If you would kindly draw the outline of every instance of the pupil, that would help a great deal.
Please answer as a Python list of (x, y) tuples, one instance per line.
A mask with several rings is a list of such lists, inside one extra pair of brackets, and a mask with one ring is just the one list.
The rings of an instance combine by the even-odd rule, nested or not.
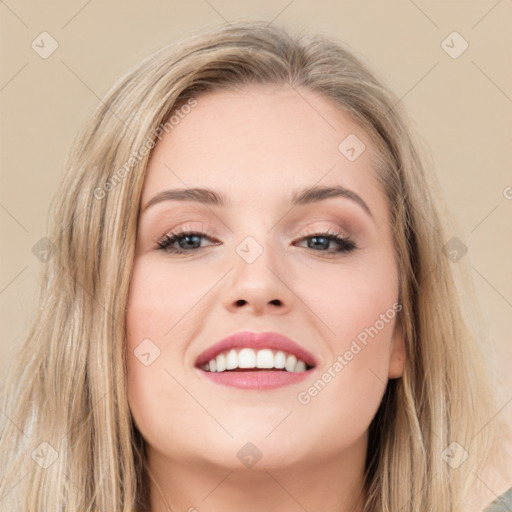
[(324, 242), (325, 243), (315, 244), (316, 248), (317, 247), (319, 246), (323, 248), (327, 248), (329, 244), (329, 240), (325, 237), (314, 237), (310, 240), (314, 241), (323, 240)]
[[(184, 240), (189, 244), (195, 244), (193, 243), (198, 241), (197, 240), (198, 236), (196, 235), (187, 235), (182, 239)], [(195, 241), (191, 240), (191, 239), (195, 238), (196, 239)]]

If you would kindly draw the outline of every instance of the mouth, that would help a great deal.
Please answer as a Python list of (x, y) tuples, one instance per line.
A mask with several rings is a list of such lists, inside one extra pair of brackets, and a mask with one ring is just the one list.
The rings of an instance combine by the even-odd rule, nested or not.
[(316, 366), (316, 361), (313, 355), (285, 336), (273, 332), (255, 333), (245, 331), (228, 337), (208, 349), (197, 358), (195, 367), (207, 378), (218, 384), (244, 389), (270, 389), (296, 383), (307, 377)]

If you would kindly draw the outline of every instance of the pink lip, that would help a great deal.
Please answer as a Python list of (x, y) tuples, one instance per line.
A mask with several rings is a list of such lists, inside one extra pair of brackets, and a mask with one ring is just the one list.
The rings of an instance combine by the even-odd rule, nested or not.
[[(273, 332), (256, 333), (245, 331), (227, 337), (206, 350), (197, 358), (196, 363), (197, 368), (213, 359), (220, 353), (233, 348), (241, 348), (245, 347), (257, 349), (266, 348), (283, 351), (293, 355), (311, 367), (315, 367), (317, 363), (315, 357), (296, 343), (281, 334)], [(300, 372), (293, 372), (270, 370), (218, 372), (207, 372), (200, 369), (201, 374), (217, 384), (244, 389), (252, 389), (261, 390), (275, 388), (299, 382), (308, 376), (308, 371)]]
[(257, 371), (223, 372), (207, 372), (198, 370), (203, 375), (215, 383), (226, 386), (242, 389), (263, 390), (276, 388), (292, 384), (299, 382), (308, 377), (308, 371), (302, 372), (270, 371), (261, 370)]
[(309, 352), (296, 343), (285, 336), (275, 332), (266, 332), (256, 333), (248, 331), (243, 331), (229, 336), (220, 341), (199, 355), (196, 361), (196, 367), (199, 367), (214, 358), (220, 353), (233, 348), (245, 348), (243, 347), (258, 349), (269, 348), (286, 352), (305, 362), (308, 366), (313, 367), (317, 364), (315, 357)]

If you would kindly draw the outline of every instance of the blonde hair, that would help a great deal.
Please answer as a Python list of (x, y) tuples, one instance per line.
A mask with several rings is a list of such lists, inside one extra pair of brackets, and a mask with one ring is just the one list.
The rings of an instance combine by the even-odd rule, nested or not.
[[(494, 411), (482, 355), (463, 315), (452, 272), (453, 263), (442, 253), (446, 237), (442, 223), (436, 183), (420, 153), (400, 103), (353, 53), (337, 42), (322, 36), (292, 35), (272, 25), (254, 20), (218, 27), (158, 51), (120, 79), (106, 95), (79, 136), (70, 155), (66, 173), (53, 203), (50, 236), (54, 251), (43, 272), (39, 308), (4, 393), (4, 423), (0, 441), (1, 465), (0, 504), (7, 510), (39, 511), (139, 511), (148, 506), (147, 475), (144, 466), (144, 442), (131, 420), (126, 391), (125, 350), (125, 310), (134, 250), (141, 193), (149, 156), (170, 116), (184, 105), (192, 105), (205, 92), (255, 84), (288, 86), (317, 92), (335, 103), (369, 134), (379, 154), (376, 177), (388, 199), (400, 277), (401, 320), (406, 344), (406, 363), (403, 377), (389, 381), (381, 406), (371, 424), (367, 462), (365, 512), (393, 512), (462, 511), (474, 474), (478, 475), (489, 455), (496, 421), (488, 423)], [(469, 453), (469, 459), (456, 470), (446, 463), (442, 452), (454, 441)]]

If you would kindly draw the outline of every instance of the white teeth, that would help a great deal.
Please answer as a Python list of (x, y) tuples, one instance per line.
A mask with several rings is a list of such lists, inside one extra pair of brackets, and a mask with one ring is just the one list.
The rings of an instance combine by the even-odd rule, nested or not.
[(216, 360), (217, 372), (221, 372), (225, 370), (226, 368), (226, 356), (223, 354), (219, 354), (216, 358)]
[(254, 350), (249, 348), (243, 348), (238, 355), (238, 364), (239, 368), (256, 368), (256, 354)]
[[(297, 362), (294, 371), (297, 372), (301, 372), (306, 371), (306, 366), (304, 362), (300, 360), (298, 361)], [(216, 370), (219, 371), (221, 370)]]
[(286, 364), (286, 355), (283, 351), (279, 351), (275, 354), (274, 363), (275, 368), (280, 369), (284, 369)]
[(305, 362), (297, 359), (294, 355), (288, 354), (282, 351), (275, 351), (267, 348), (265, 349), (255, 350), (251, 348), (243, 348), (241, 349), (231, 349), (218, 355), (207, 363), (201, 366), (201, 370), (212, 372), (223, 372), (227, 370), (234, 370), (238, 368), (245, 369), (257, 368), (260, 369), (283, 369), (289, 372), (303, 372), (307, 370), (307, 366)]
[(270, 349), (265, 349), (257, 351), (257, 358), (256, 367), (264, 369), (269, 369), (274, 367), (274, 357)]
[(296, 369), (295, 368), (297, 361), (296, 357), (293, 355), (289, 355), (286, 360), (285, 368), (288, 372), (292, 372)]
[(238, 354), (236, 350), (233, 349), (228, 352), (226, 359), (226, 370), (230, 370), (234, 369), (238, 367)]

